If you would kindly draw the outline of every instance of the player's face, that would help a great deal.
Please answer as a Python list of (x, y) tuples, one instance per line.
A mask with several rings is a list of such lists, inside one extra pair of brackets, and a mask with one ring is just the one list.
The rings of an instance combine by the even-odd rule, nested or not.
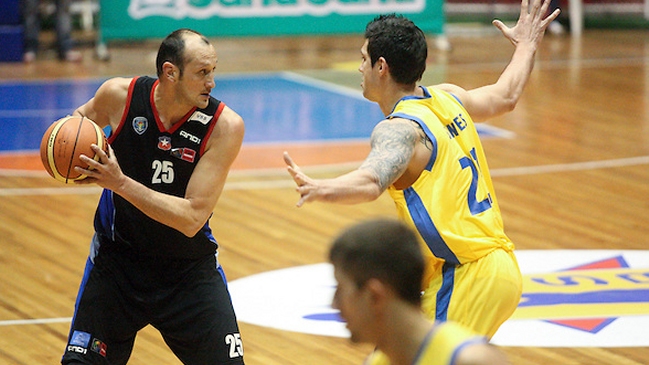
[(363, 288), (359, 288), (354, 281), (339, 268), (334, 267), (334, 276), (338, 284), (334, 296), (332, 306), (340, 311), (341, 317), (346, 321), (346, 325), (351, 334), (350, 340), (357, 343), (362, 342), (371, 342), (368, 331), (372, 322), (369, 305), (369, 292)]
[(361, 63), (359, 67), (359, 71), (362, 75), (362, 81), (361, 86), (363, 90), (363, 96), (371, 101), (375, 101), (372, 97), (373, 87), (375, 84), (375, 79), (374, 70), (371, 64), (371, 60), (368, 51), (368, 45), (369, 41), (366, 39), (361, 49), (361, 55), (362, 59)]
[(218, 61), (215, 49), (212, 45), (205, 43), (199, 36), (189, 36), (185, 43), (185, 66), (179, 84), (182, 97), (190, 104), (200, 108), (204, 108), (208, 106), (211, 89), (215, 87), (214, 79), (216, 66)]

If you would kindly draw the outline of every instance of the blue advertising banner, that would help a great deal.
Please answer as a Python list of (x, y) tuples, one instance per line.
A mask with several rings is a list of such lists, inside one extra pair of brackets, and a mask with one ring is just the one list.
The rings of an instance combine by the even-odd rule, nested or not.
[(208, 36), (268, 36), (336, 34), (362, 33), (367, 23), (378, 14), (389, 13), (403, 14), (411, 19), (426, 33), (439, 34), (443, 33), (444, 18), (443, 9), (443, 0), (100, 0), (100, 27), (103, 40), (130, 40), (152, 38), (161, 38), (177, 28), (192, 28)]

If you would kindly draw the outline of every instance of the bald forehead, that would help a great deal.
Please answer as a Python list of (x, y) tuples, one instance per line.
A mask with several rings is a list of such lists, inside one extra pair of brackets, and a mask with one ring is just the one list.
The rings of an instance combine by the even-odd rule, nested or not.
[(204, 36), (193, 32), (187, 31), (182, 34), (183, 41), (187, 43), (191, 41), (194, 42), (201, 42), (206, 45), (210, 45), (210, 43), (208, 39)]
[(200, 35), (192, 33), (188, 33), (182, 36), (185, 44), (184, 58), (186, 63), (189, 63), (195, 60), (199, 60), (210, 61), (216, 58), (216, 52), (214, 46), (204, 37)]

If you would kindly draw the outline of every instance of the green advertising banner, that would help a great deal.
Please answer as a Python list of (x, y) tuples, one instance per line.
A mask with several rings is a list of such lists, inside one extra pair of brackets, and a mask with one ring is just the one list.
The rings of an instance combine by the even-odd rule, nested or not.
[(426, 33), (443, 34), (444, 17), (442, 0), (100, 0), (100, 24), (101, 36), (104, 41), (117, 40), (131, 40), (151, 38), (162, 38), (177, 28), (191, 28), (208, 36), (264, 36), (362, 33), (367, 23), (376, 15), (386, 13), (396, 13), (405, 15), (412, 20)]

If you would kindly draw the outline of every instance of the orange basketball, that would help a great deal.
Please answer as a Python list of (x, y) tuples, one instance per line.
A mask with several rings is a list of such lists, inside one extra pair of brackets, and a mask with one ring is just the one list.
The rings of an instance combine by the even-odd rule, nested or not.
[(41, 142), (40, 149), (41, 160), (48, 173), (57, 180), (67, 183), (86, 178), (88, 176), (76, 172), (73, 167), (78, 166), (88, 169), (88, 165), (82, 162), (78, 157), (83, 154), (96, 160), (99, 159), (90, 146), (94, 143), (107, 152), (108, 148), (106, 137), (102, 129), (90, 119), (84, 117), (74, 116), (67, 116), (53, 123), (46, 131)]

